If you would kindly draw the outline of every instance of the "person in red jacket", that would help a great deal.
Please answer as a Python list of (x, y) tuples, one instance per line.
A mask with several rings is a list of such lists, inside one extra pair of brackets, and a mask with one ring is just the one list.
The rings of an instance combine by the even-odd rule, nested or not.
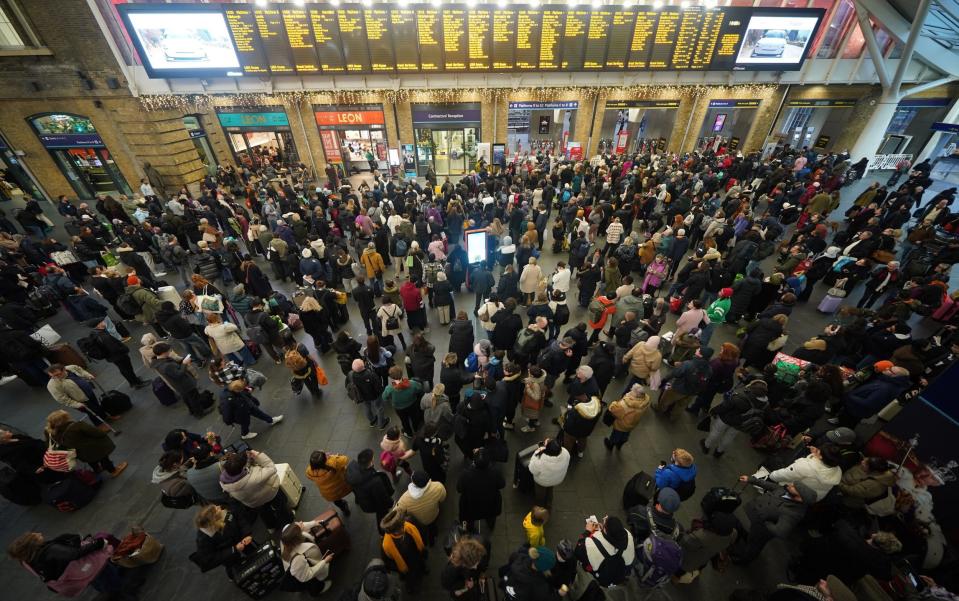
[(417, 328), (422, 331), (428, 331), (427, 324), (427, 318), (424, 304), (419, 282), (415, 282), (411, 280), (407, 280), (400, 288), (399, 293), (402, 300), (404, 310), (407, 314), (407, 321), (410, 329)]
[[(595, 343), (598, 339), (600, 333), (616, 310), (616, 295), (614, 291), (598, 297), (591, 302), (588, 308), (588, 313), (587, 324), (592, 330), (589, 340), (589, 344)], [(594, 322), (595, 313), (600, 310), (598, 317)]]

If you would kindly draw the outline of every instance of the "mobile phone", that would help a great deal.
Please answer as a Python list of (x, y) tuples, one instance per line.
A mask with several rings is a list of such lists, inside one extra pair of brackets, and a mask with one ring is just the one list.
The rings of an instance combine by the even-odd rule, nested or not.
[(185, 361), (190, 360), (192, 356), (191, 354), (187, 354), (183, 359), (183, 361)]

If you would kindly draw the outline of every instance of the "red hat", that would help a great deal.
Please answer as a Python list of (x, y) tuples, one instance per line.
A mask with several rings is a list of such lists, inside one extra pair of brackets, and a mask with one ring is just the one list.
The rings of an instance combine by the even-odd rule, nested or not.
[(136, 275), (132, 274), (128, 276), (127, 281), (127, 285), (138, 285), (141, 283), (139, 279)]
[(729, 287), (725, 287), (727, 288), (723, 288), (719, 291), (719, 295), (722, 299), (723, 298), (731, 297), (733, 293), (733, 288)]
[(874, 369), (878, 372), (883, 372), (891, 368), (895, 365), (892, 361), (886, 360), (877, 361), (874, 365)]

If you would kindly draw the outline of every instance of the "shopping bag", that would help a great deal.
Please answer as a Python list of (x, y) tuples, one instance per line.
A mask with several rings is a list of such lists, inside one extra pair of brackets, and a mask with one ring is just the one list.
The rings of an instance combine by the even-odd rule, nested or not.
[(37, 331), (30, 335), (30, 337), (39, 342), (48, 348), (61, 340), (61, 336), (48, 324), (44, 324)]
[(322, 386), (325, 386), (329, 384), (328, 378), (323, 368), (319, 366), (316, 366), (316, 372), (318, 384)]
[(43, 466), (53, 471), (65, 473), (73, 471), (76, 467), (77, 458), (76, 451), (72, 449), (64, 450), (59, 450), (51, 443), (43, 456)]

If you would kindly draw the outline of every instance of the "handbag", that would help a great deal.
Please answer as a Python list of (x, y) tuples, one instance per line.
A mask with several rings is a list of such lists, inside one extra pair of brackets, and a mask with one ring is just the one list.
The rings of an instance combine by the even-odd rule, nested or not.
[(873, 516), (882, 517), (893, 515), (896, 510), (896, 496), (893, 491), (892, 487), (887, 487), (885, 495), (877, 499), (867, 499), (865, 503), (866, 512)]
[(73, 471), (76, 467), (77, 458), (75, 449), (60, 450), (56, 448), (55, 444), (51, 441), (43, 456), (43, 464), (46, 468), (56, 472), (67, 473)]
[(222, 313), (224, 309), (222, 301), (218, 296), (212, 295), (198, 295), (197, 299), (200, 307), (203, 311), (215, 313)]
[(164, 546), (154, 537), (135, 527), (131, 529), (131, 533), (122, 539), (112, 555), (112, 562), (119, 566), (126, 568), (132, 568), (155, 563), (163, 552)]
[(329, 381), (326, 373), (324, 369), (318, 365), (314, 368), (316, 369), (316, 373), (318, 384), (322, 386), (325, 386), (329, 384)]
[(39, 342), (45, 346), (49, 347), (55, 344), (61, 340), (61, 336), (48, 324), (44, 324), (37, 331), (30, 335), (30, 337)]
[(834, 297), (843, 298), (847, 297), (847, 292), (844, 288), (849, 278), (841, 278), (835, 282), (835, 285), (827, 291), (827, 294)]
[(767, 345), (767, 350), (772, 351), (777, 351), (783, 348), (788, 340), (788, 334), (784, 333), (772, 341)]

